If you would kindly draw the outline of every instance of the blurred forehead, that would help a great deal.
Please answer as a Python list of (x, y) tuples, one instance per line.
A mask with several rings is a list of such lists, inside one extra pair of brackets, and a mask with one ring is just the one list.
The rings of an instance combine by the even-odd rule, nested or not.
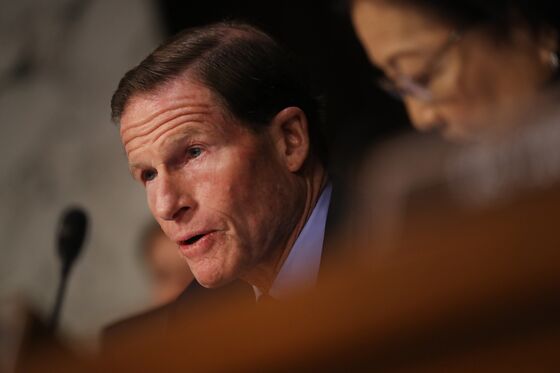
[(428, 12), (412, 5), (381, 0), (358, 0), (353, 2), (352, 17), (358, 35), (365, 47), (369, 57), (376, 64), (382, 66), (390, 64), (392, 59), (396, 56), (416, 53), (425, 47), (432, 47), (434, 40), (441, 40), (442, 35), (447, 35), (453, 28)]

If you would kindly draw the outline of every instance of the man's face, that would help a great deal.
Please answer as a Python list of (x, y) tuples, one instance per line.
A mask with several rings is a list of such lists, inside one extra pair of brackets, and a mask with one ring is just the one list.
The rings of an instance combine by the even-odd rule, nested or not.
[(178, 244), (194, 275), (201, 284), (208, 287), (218, 286), (240, 277), (253, 276), (262, 264), (279, 256), (302, 211), (304, 203), (301, 182), (285, 165), (277, 142), (269, 129), (257, 134), (244, 127), (225, 110), (211, 91), (201, 84), (185, 79), (178, 79), (151, 93), (132, 96), (122, 116), (120, 132), (133, 177), (144, 185), (150, 210), (168, 236)]

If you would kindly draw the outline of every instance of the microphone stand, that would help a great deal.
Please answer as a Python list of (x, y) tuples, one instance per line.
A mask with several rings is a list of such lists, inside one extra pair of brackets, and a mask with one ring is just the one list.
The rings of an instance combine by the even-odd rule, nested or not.
[(58, 326), (60, 316), (61, 306), (62, 306), (67, 284), (68, 275), (69, 275), (71, 267), (71, 263), (67, 260), (62, 263), (61, 271), (60, 280), (58, 284), (58, 288), (56, 294), (55, 303), (51, 314), (47, 324), (47, 329), (50, 334), (54, 334)]
[(53, 308), (47, 324), (47, 330), (50, 334), (54, 334), (58, 326), (62, 306), (69, 275), (72, 265), (80, 252), (85, 238), (87, 227), (87, 217), (84, 211), (76, 207), (65, 210), (59, 225), (57, 240), (58, 245), (57, 249), (61, 263), (60, 279)]

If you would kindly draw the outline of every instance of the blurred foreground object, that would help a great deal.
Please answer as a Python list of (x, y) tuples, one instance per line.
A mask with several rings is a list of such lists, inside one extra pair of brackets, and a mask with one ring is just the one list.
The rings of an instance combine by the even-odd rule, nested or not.
[(16, 300), (5, 300), (5, 299), (0, 302), (0, 372), (12, 372), (15, 368), (17, 354), (19, 353), (20, 346), (25, 324), (25, 313), (23, 309)]
[[(402, 140), (419, 146), (403, 148), (410, 157), (371, 167), (371, 175), (389, 181), (400, 180), (397, 192), (391, 197), (395, 202), (382, 206), (389, 215), (393, 208), (394, 223), (380, 231), (374, 223), (368, 228), (381, 233), (361, 242), (364, 247), (359, 257), (340, 259), (314, 293), (287, 301), (254, 306), (231, 299), (185, 309), (167, 334), (151, 334), (149, 320), (113, 341), (96, 361), (80, 361), (62, 353), (53, 353), (49, 347), (28, 361), (29, 372), (41, 372), (46, 364), (56, 372), (139, 371), (351, 371), (362, 370), (387, 371), (488, 371), (556, 371), (560, 338), (560, 237), (557, 232), (560, 215), (560, 183), (557, 151), (560, 140), (558, 116), (552, 115), (500, 142), (459, 148), (435, 145), (429, 138)], [(380, 186), (372, 192), (370, 211), (385, 197), (380, 191), (392, 189)], [(391, 178), (380, 170), (389, 170), (402, 178)], [(382, 158), (389, 162), (390, 144)], [(341, 245), (350, 243), (342, 238)]]
[(52, 350), (60, 354), (69, 354), (68, 350), (65, 350), (63, 346), (59, 341), (55, 339), (54, 335), (39, 313), (18, 299), (2, 299), (0, 302), (0, 373), (7, 373), (24, 371), (28, 359), (41, 351), (45, 345), (49, 345)]
[[(557, 249), (560, 243), (556, 225), (560, 215), (560, 189), (546, 194), (528, 196), (514, 204), (469, 217), (450, 219), (441, 225), (437, 236), (410, 231), (397, 254), (376, 261), (356, 260), (334, 269), (322, 287), (307, 298), (257, 307), (229, 302), (210, 304), (188, 310), (166, 335), (149, 333), (149, 322), (116, 340), (98, 360), (77, 362), (61, 354), (53, 354), (49, 348), (29, 363), (29, 372), (42, 372), (46, 364), (56, 372), (139, 371), (219, 371), (349, 370), (368, 368), (378, 371), (449, 371), (455, 369), (483, 371), (543, 371), (557, 366), (557, 352), (560, 347), (560, 255)], [(519, 215), (526, 217), (529, 224), (519, 224)], [(540, 218), (543, 211), (549, 214), (549, 220)]]
[[(427, 229), (426, 233), (437, 235), (439, 227), (423, 227), (426, 218), (438, 213), (444, 219), (451, 216), (477, 213), (493, 206), (507, 205), (526, 193), (540, 194), (554, 187), (560, 182), (560, 112), (556, 103), (560, 101), (559, 91), (540, 97), (539, 104), (522, 118), (530, 125), (523, 125), (497, 138), (489, 138), (475, 144), (451, 144), (434, 135), (415, 135), (399, 138), (375, 150), (365, 164), (355, 199), (354, 208), (359, 215), (361, 239), (366, 241), (399, 238), (407, 228), (416, 225), (416, 229)], [(548, 215), (542, 215), (541, 219), (548, 219)]]

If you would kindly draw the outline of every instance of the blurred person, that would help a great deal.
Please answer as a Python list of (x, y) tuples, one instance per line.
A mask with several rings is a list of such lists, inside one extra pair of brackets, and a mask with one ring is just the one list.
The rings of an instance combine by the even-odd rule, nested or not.
[(325, 166), (325, 153), (320, 131), (321, 113), (319, 102), (306, 84), (306, 79), (288, 53), (263, 31), (243, 23), (226, 22), (185, 30), (164, 43), (137, 66), (125, 74), (112, 98), (112, 119), (118, 124), (132, 175), (145, 189), (150, 210), (164, 232), (179, 248), (198, 283), (207, 288), (218, 288), (239, 279), (251, 285), (257, 297), (264, 295), (281, 298), (299, 290), (312, 288), (316, 282), (323, 252), (325, 229), (332, 189)]
[(177, 244), (169, 239), (163, 232), (160, 227), (156, 222), (152, 222), (146, 229), (144, 233), (141, 245), (141, 255), (149, 273), (151, 281), (151, 302), (152, 306), (160, 306), (174, 301), (183, 292), (193, 279), (193, 276), (186, 262), (177, 249)]
[(558, 79), (558, 42), (560, 23), (560, 13), (555, 2), (544, 1), (466, 0), (456, 1), (416, 0), (351, 0), (351, 15), (357, 33), (372, 63), (384, 73), (379, 85), (391, 94), (403, 100), (412, 123), (420, 131), (439, 130), (448, 139), (464, 141), (493, 133), (499, 134), (520, 123), (528, 122), (521, 116), (533, 106), (540, 93)]

